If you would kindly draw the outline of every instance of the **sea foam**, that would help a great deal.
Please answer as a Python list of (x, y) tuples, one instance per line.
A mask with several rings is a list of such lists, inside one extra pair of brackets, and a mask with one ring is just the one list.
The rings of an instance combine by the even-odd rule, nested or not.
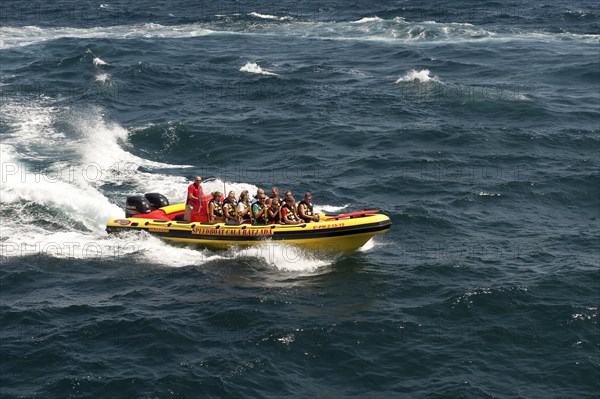
[(376, 16), (373, 17), (365, 17), (355, 21), (351, 21), (351, 23), (358, 24), (373, 22), (380, 22), (384, 20)]
[(440, 79), (436, 76), (431, 77), (429, 69), (423, 69), (418, 71), (414, 69), (408, 72), (404, 75), (395, 81), (396, 84), (402, 83), (413, 82), (418, 82), (422, 83), (433, 82), (441, 83)]
[(109, 65), (104, 61), (98, 57), (94, 57), (96, 58), (93, 58), (93, 64), (97, 66)]
[(105, 83), (109, 81), (110, 79), (110, 75), (107, 73), (102, 73), (95, 76), (95, 80), (98, 82)]
[(240, 71), (249, 73), (260, 74), (270, 76), (279, 76), (275, 73), (263, 70), (256, 62), (247, 62), (245, 65), (240, 68)]
[(293, 19), (293, 18), (289, 16), (285, 16), (279, 17), (274, 15), (257, 13), (258, 12), (252, 12), (247, 15), (249, 15), (257, 18), (270, 20), (289, 21)]

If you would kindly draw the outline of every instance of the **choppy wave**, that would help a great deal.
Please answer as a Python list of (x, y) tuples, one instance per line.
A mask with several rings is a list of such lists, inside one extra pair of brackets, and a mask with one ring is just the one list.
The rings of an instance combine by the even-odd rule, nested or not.
[(418, 70), (413, 69), (401, 77), (396, 80), (395, 83), (400, 83), (413, 82), (417, 81), (422, 83), (433, 82), (442, 83), (440, 79), (436, 76), (430, 77), (430, 72), (428, 69)]
[[(113, 194), (120, 202), (133, 186), (140, 192), (161, 192), (174, 202), (182, 201), (188, 181), (182, 175), (172, 175), (144, 169), (173, 169), (188, 167), (152, 161), (134, 155), (126, 150), (129, 131), (114, 122), (107, 122), (101, 108), (92, 108), (82, 112), (74, 112), (34, 103), (29, 105), (5, 104), (2, 109), (13, 122), (11, 134), (1, 146), (1, 158), (6, 166), (2, 170), (1, 204), (6, 209), (10, 208), (16, 215), (3, 223), (3, 228), (11, 230), (11, 237), (0, 244), (0, 255), (9, 258), (40, 255), (58, 258), (85, 259), (113, 259), (115, 255), (173, 267), (200, 265), (219, 260), (230, 260), (248, 257), (259, 259), (267, 265), (284, 271), (310, 272), (333, 263), (336, 259), (329, 254), (317, 254), (300, 251), (296, 247), (270, 242), (252, 249), (237, 249), (222, 253), (213, 253), (207, 250), (175, 247), (144, 233), (118, 237), (105, 235), (105, 221), (123, 214), (124, 210), (104, 195), (100, 187), (105, 184), (128, 187)], [(70, 162), (56, 162), (41, 171), (32, 162), (31, 153), (17, 153), (14, 147), (23, 139), (28, 142), (42, 144), (46, 152), (51, 147), (67, 147), (72, 153)], [(254, 184), (234, 182), (212, 177), (203, 183), (204, 192), (221, 191), (234, 191), (238, 196), (244, 189), (254, 194), (258, 187)], [(55, 128), (57, 120), (61, 120), (61, 126), (75, 127), (73, 132), (63, 132)], [(337, 210), (345, 208), (325, 205), (322, 209)]]
[(482, 191), (478, 193), (478, 196), (489, 197), (499, 197), (502, 195), (499, 193), (494, 193), (484, 192)]
[[(1, 204), (17, 203), (34, 203), (57, 211), (60, 215), (91, 230), (102, 231), (107, 219), (113, 217), (116, 212), (120, 212), (120, 208), (111, 203), (99, 190), (90, 184), (86, 175), (81, 173), (81, 169), (76, 169), (69, 166), (40, 171), (15, 156), (15, 151), (10, 145), (2, 144), (2, 159), (6, 166), (2, 171)], [(28, 232), (30, 228), (27, 224), (22, 223), (23, 218), (27, 219), (26, 215), (16, 215), (5, 221), (5, 227), (11, 228), (13, 236), (28, 242)], [(34, 226), (33, 231), (38, 231)]]
[(98, 57), (95, 57), (93, 60), (93, 64), (97, 66), (109, 65), (104, 61)]
[[(539, 31), (529, 31), (515, 28), (511, 31), (496, 31), (467, 23), (452, 22), (444, 23), (434, 21), (414, 22), (408, 21), (401, 17), (390, 19), (384, 19), (377, 17), (366, 17), (356, 21), (322, 22), (290, 20), (287, 16), (279, 17), (268, 14), (251, 13), (252, 16), (265, 23), (247, 26), (241, 23), (238, 30), (229, 25), (216, 25), (212, 23), (196, 23), (173, 25), (164, 25), (153, 23), (87, 28), (26, 26), (22, 27), (0, 27), (0, 49), (31, 45), (41, 42), (63, 38), (112, 38), (116, 39), (181, 38), (221, 34), (258, 35), (279, 35), (321, 38), (331, 40), (357, 40), (414, 43), (426, 43), (484, 41), (494, 40), (503, 42), (513, 40), (536, 41), (542, 42), (572, 40), (600, 44), (600, 34), (581, 34), (566, 32), (554, 33)], [(271, 25), (275, 19), (279, 21), (288, 21), (285, 25)]]
[(243, 72), (258, 74), (269, 76), (279, 76), (275, 73), (264, 70), (255, 62), (247, 62), (245, 65), (240, 68), (240, 71)]
[[(132, 184), (143, 188), (150, 179), (156, 184), (162, 175), (139, 170), (140, 167), (148, 168), (185, 167), (150, 161), (133, 155), (122, 148), (127, 139), (128, 131), (117, 124), (105, 121), (100, 109), (93, 109), (89, 112), (74, 113), (38, 104), (19, 105), (12, 104), (1, 107), (12, 120), (12, 131), (2, 145), (2, 158), (7, 166), (2, 172), (1, 204), (24, 214), (13, 215), (3, 226), (11, 230), (11, 239), (4, 243), (4, 254), (22, 255), (24, 247), (26, 253), (31, 252), (30, 244), (35, 242), (39, 250), (60, 257), (66, 253), (69, 246), (76, 245), (83, 249), (91, 247), (92, 243), (98, 241), (101, 250), (115, 243), (107, 239), (104, 229), (107, 220), (123, 213), (122, 208), (111, 202), (102, 192), (99, 187), (107, 183)], [(36, 166), (36, 160), (46, 152), (61, 149), (70, 160), (55, 161), (43, 168)], [(37, 144), (43, 148), (27, 153), (15, 149), (23, 140), (31, 144)], [(73, 132), (60, 132), (55, 126), (60, 117), (64, 126), (75, 127)], [(178, 179), (174, 176), (163, 176), (164, 189), (168, 184), (171, 188)], [(54, 231), (57, 222), (65, 231)], [(31, 224), (22, 222), (31, 219)], [(38, 210), (30, 212), (32, 206)], [(24, 125), (21, 120), (29, 121)]]
[(25, 46), (62, 38), (79, 38), (98, 39), (102, 38), (125, 39), (164, 38), (173, 38), (194, 37), (208, 35), (213, 33), (213, 31), (198, 24), (192, 24), (171, 26), (167, 26), (151, 23), (137, 25), (127, 25), (107, 27), (82, 28), (60, 27), (52, 27), (48, 28), (36, 26), (14, 27), (4, 27), (0, 28), (0, 49), (5, 49), (14, 47)]
[(107, 73), (102, 73), (95, 76), (95, 79), (97, 82), (106, 83), (110, 80), (110, 75)]
[(290, 16), (278, 16), (267, 14), (263, 14), (255, 12), (251, 12), (249, 15), (256, 18), (270, 20), (287, 21), (291, 21), (293, 18)]
[(365, 17), (355, 21), (351, 21), (351, 23), (354, 23), (359, 24), (363, 23), (380, 22), (384, 20), (376, 16), (373, 17)]
[[(598, 114), (598, 35), (576, 35), (566, 31), (594, 33), (597, 12), (570, 13), (556, 0), (552, 8), (534, 7), (528, 15), (498, 16), (481, 24), (446, 23), (457, 15), (423, 15), (424, 23), (395, 17), (419, 10), (355, 3), (319, 3), (317, 10), (247, 6), (213, 10), (183, 1), (194, 10), (177, 7), (179, 0), (150, 8), (127, 0), (101, 10), (105, 18), (55, 19), (37, 27), (22, 26), (45, 12), (47, 4), (19, 2), (29, 14), (0, 30), (2, 64), (0, 118), (2, 173), (0, 191), (0, 264), (2, 348), (9, 360), (1, 366), (17, 383), (2, 388), (7, 397), (86, 397), (134, 392), (153, 397), (237, 396), (284, 397), (339, 397), (357, 392), (394, 398), (401, 389), (409, 397), (593, 397), (597, 391), (596, 365), (590, 359), (597, 334), (598, 238)], [(205, 178), (204, 191), (255, 191), (272, 183), (293, 189), (298, 200), (306, 189), (315, 193), (315, 210), (333, 213), (380, 207), (392, 219), (393, 228), (348, 256), (314, 253), (267, 240), (254, 247), (217, 250), (167, 243), (141, 231), (114, 237), (104, 232), (105, 219), (124, 216), (124, 196), (154, 191), (164, 193), (173, 203), (182, 201), (190, 178), (199, 173)], [(306, 365), (329, 373), (326, 380), (294, 373)], [(240, 70), (249, 60), (281, 79)], [(108, 97), (93, 91), (117, 87), (120, 95)], [(120, 12), (128, 6), (143, 8), (144, 15)], [(283, 352), (291, 367), (278, 367)], [(94, 18), (98, 3), (85, 6)], [(448, 4), (450, 9), (466, 9), (462, 3)], [(560, 14), (548, 24), (548, 12)]]
[[(11, 230), (11, 237), (1, 243), (0, 255), (8, 257), (18, 257), (40, 255), (61, 258), (86, 259), (114, 259), (116, 254), (121, 257), (133, 256), (145, 262), (177, 267), (203, 264), (221, 259), (230, 260), (242, 257), (257, 257), (269, 265), (288, 271), (310, 271), (331, 263), (308, 253), (299, 252), (293, 247), (270, 242), (253, 249), (236, 249), (227, 253), (216, 254), (206, 250), (174, 247), (148, 234), (138, 233), (122, 236), (107, 236), (103, 229), (107, 220), (123, 214), (123, 209), (112, 203), (98, 190), (74, 172), (51, 176), (37, 174), (30, 170), (22, 170), (10, 146), (2, 144), (2, 158), (5, 163), (14, 162), (15, 168), (3, 167), (1, 200), (3, 205), (14, 204), (13, 209), (21, 213), (3, 223), (3, 228)], [(157, 179), (157, 174), (147, 174), (143, 188), (147, 191), (157, 191), (174, 195), (173, 189), (183, 194), (187, 183), (176, 176), (167, 176), (163, 179)], [(257, 186), (245, 183), (225, 182), (217, 178), (202, 183), (206, 191), (234, 190), (238, 193), (245, 189), (256, 192)], [(54, 212), (58, 212), (57, 217), (66, 222), (62, 224), (64, 231), (53, 231), (37, 224), (45, 217), (51, 222)], [(44, 214), (44, 210), (35, 212), (35, 218), (43, 217), (36, 221), (33, 214), (29, 214), (25, 203), (54, 211)], [(84, 230), (68, 226), (83, 225)], [(54, 229), (55, 222), (50, 227)]]

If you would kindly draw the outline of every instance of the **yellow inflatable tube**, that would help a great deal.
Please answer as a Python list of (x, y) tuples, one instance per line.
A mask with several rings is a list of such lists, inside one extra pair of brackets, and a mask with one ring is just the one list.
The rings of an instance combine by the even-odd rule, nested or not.
[[(387, 216), (372, 210), (342, 215), (320, 215), (321, 221), (294, 225), (284, 225), (280, 224), (266, 225), (252, 225), (248, 224), (234, 225), (227, 225), (223, 223), (205, 223), (150, 219), (141, 217), (122, 218), (108, 220), (106, 232), (113, 233), (138, 230), (145, 231), (167, 241), (201, 245), (216, 248), (227, 248), (233, 246), (248, 246), (261, 244), (268, 240), (275, 242), (283, 242), (312, 250), (350, 253), (361, 247), (374, 236), (385, 233), (391, 226), (391, 221)], [(177, 204), (160, 208), (168, 214), (184, 211), (184, 204)]]

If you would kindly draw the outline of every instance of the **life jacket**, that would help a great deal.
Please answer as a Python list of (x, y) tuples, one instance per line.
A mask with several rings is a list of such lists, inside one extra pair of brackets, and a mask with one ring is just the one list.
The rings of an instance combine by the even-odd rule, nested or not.
[(227, 204), (229, 204), (229, 214), (232, 216), (237, 216), (237, 200), (231, 201), (230, 202), (229, 198), (226, 198), (223, 202), (223, 207)]
[[(270, 224), (276, 224), (280, 223), (281, 219), (281, 207), (279, 207), (274, 217), (270, 217), (270, 215), (269, 214), (268, 220)], [(267, 209), (270, 211), (273, 209), (270, 207)]]
[[(284, 207), (286, 210), (286, 214), (288, 219), (292, 221), (298, 221), (298, 220), (295, 215), (294, 208), (291, 207), (286, 204), (282, 208), (283, 211)], [(282, 212), (282, 216), (283, 216), (283, 212)]]
[(253, 204), (251, 210), (253, 220), (254, 218), (255, 224), (266, 224), (266, 223), (268, 219), (268, 213), (263, 208), (262, 214), (257, 217), (257, 216), (254, 212), (254, 205), (257, 204), (259, 203), (255, 203), (255, 204)]
[(213, 206), (213, 212), (214, 216), (221, 217), (223, 217), (223, 210), (222, 205), (216, 200), (214, 199), (209, 202), (209, 206), (212, 202)]
[[(241, 202), (243, 204), (244, 208), (244, 210), (248, 209), (250, 206), (250, 211), (243, 216), (243, 220), (250, 220), (252, 217), (252, 211), (251, 207), (252, 205), (247, 203)], [(237, 210), (237, 205), (236, 208), (236, 213), (238, 213)]]
[(314, 215), (313, 210), (313, 204), (311, 203), (309, 203), (304, 200), (303, 200), (298, 204), (298, 208), (303, 207), (305, 208), (305, 214), (308, 216), (312, 216)]

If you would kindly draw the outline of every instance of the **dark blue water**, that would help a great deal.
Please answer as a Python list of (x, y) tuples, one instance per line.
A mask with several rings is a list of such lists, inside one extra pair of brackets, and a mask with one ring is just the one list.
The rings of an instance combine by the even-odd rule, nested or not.
[[(600, 334), (598, 325), (600, 245), (600, 11), (597, 1), (543, 2), (304, 2), (188, 2), (108, 1), (104, 3), (3, 1), (0, 6), (1, 180), (0, 203), (0, 398), (60, 398), (274, 397), (321, 398), (593, 398), (600, 388)], [(184, 199), (186, 185), (198, 173), (208, 180), (204, 191), (256, 189), (273, 185), (291, 189), (297, 198), (310, 189), (318, 209), (333, 212), (378, 208), (391, 217), (394, 227), (350, 256), (302, 252), (294, 248), (267, 243), (257, 248), (216, 251), (195, 247), (173, 247), (145, 234), (111, 238), (103, 231), (107, 219), (121, 216), (126, 194), (159, 191), (175, 202)]]

